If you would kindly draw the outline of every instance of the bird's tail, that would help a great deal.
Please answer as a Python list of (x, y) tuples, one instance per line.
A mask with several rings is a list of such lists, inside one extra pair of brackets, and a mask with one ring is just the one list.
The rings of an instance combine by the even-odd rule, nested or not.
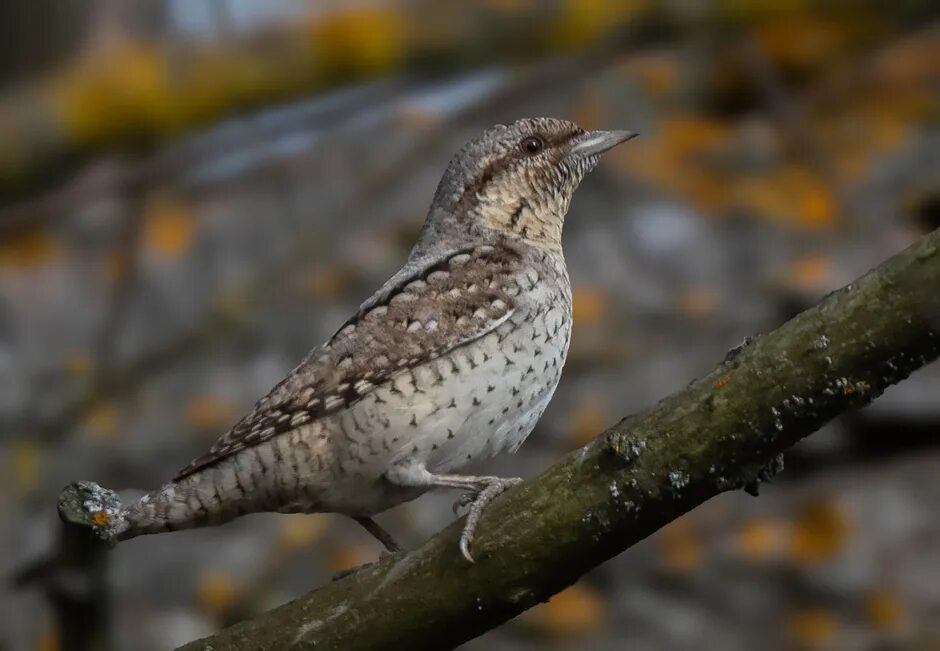
[(240, 515), (265, 509), (265, 501), (270, 492), (263, 490), (254, 491), (238, 483), (234, 469), (227, 467), (211, 466), (166, 484), (159, 489), (148, 493), (126, 508), (124, 515), (126, 526), (117, 536), (120, 541), (142, 535), (222, 524)]
[(115, 492), (101, 487), (91, 482), (80, 482), (76, 485), (82, 491), (84, 508), (99, 536), (111, 540), (125, 540), (142, 535), (220, 524), (245, 513), (257, 510), (259, 506), (251, 502), (250, 496), (241, 493), (236, 499), (231, 495), (220, 495), (220, 477), (214, 476), (222, 470), (215, 468), (209, 468), (165, 485), (159, 489), (149, 492), (131, 504), (124, 505)]
[(204, 508), (198, 501), (198, 488), (186, 486), (184, 482), (179, 483), (168, 483), (159, 489), (147, 493), (133, 503), (127, 506), (123, 514), (125, 526), (115, 537), (119, 540), (125, 540), (142, 535), (197, 527), (210, 523)]

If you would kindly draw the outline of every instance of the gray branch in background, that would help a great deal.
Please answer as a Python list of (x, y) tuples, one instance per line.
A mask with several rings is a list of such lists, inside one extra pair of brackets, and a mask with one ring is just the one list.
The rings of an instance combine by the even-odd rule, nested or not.
[[(869, 403), (887, 388), (940, 356), (940, 229), (774, 331), (735, 348), (715, 370), (645, 412), (624, 419), (532, 481), (510, 491), (494, 503), (482, 521), (474, 545), (475, 564), (467, 564), (456, 550), (462, 523), (455, 523), (415, 550), (395, 554), (258, 617), (181, 647), (180, 651), (230, 651), (254, 649), (328, 650), (452, 648), (497, 626), (555, 594), (587, 572), (713, 496), (752, 484), (781, 453), (843, 411)], [(68, 520), (82, 519), (81, 513), (69, 513)]]

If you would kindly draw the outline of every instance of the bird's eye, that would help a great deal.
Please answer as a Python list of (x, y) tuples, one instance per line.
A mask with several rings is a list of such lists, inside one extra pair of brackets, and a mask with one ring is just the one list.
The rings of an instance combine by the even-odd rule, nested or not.
[(531, 136), (524, 139), (520, 144), (520, 146), (523, 152), (528, 155), (535, 155), (542, 151), (544, 144), (542, 140), (535, 136)]

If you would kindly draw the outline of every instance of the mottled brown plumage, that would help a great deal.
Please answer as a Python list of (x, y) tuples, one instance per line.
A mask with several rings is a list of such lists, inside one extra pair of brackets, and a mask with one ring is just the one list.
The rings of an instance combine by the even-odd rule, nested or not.
[(508, 318), (513, 309), (513, 296), (518, 294), (519, 287), (500, 282), (522, 258), (509, 241), (494, 245), (485, 245), (461, 250), (440, 261), (423, 268), (373, 297), (323, 345), (317, 348), (228, 432), (219, 438), (206, 455), (196, 459), (173, 478), (179, 480), (246, 448), (347, 407), (398, 372), (423, 364), (484, 335)]

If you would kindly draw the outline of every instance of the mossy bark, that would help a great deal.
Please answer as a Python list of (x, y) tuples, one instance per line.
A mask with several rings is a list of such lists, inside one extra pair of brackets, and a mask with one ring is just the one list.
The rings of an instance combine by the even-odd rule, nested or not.
[(582, 574), (649, 535), (678, 516), (722, 492), (745, 486), (781, 453), (843, 411), (866, 404), (940, 354), (940, 230), (775, 330), (734, 350), (713, 371), (643, 413), (627, 417), (535, 479), (509, 491), (492, 505), (481, 523), (473, 548), (476, 564), (466, 563), (456, 549), (462, 522), (453, 524), (414, 551), (399, 553), (251, 620), (180, 648), (184, 651), (286, 650), (449, 649), (495, 627), (573, 583)]

